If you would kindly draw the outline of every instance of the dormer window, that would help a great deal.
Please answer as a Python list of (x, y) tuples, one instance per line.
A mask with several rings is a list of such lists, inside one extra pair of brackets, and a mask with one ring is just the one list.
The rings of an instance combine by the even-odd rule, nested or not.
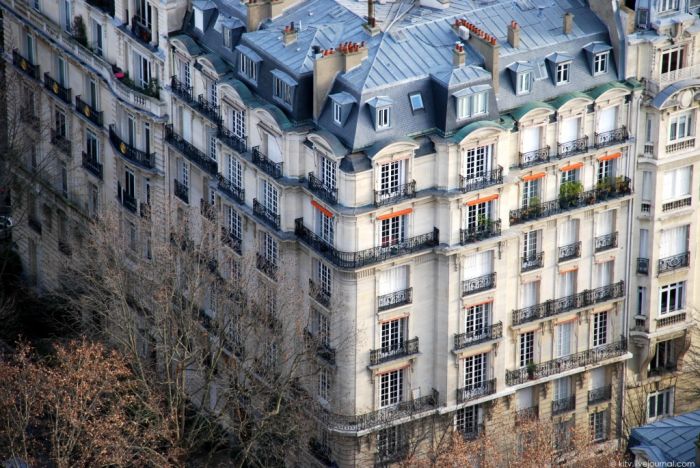
[(460, 120), (485, 114), (488, 112), (488, 92), (489, 86), (480, 85), (471, 88), (467, 88), (454, 93), (454, 95), (457, 101), (457, 120)]
[(556, 73), (556, 85), (566, 84), (570, 82), (570, 76), (571, 62), (565, 62), (557, 64)]
[(337, 125), (342, 125), (343, 120), (342, 119), (342, 106), (337, 102), (333, 102), (333, 115), (334, 123), (339, 124)]
[(294, 90), (297, 84), (297, 82), (290, 76), (279, 70), (272, 70), (273, 80), (273, 95), (276, 100), (291, 108), (293, 104), (293, 98)]
[(370, 108), (376, 131), (387, 129), (391, 127), (391, 112), (393, 101), (389, 98), (385, 96), (378, 96), (366, 101)]
[(607, 73), (608, 69), (609, 56), (609, 52), (604, 52), (595, 55), (594, 60), (593, 69), (594, 75), (597, 75)]
[(388, 128), (390, 125), (390, 107), (386, 106), (387, 107), (381, 107), (376, 110), (376, 116), (377, 128), (380, 129)]
[(193, 8), (194, 14), (194, 18), (195, 28), (201, 32), (203, 32), (204, 28), (204, 24), (203, 11), (199, 8), (195, 7)]
[(421, 93), (414, 93), (409, 95), (409, 99), (411, 106), (412, 110), (415, 114), (416, 111), (424, 110), (424, 106), (422, 97)]
[(257, 85), (258, 69), (259, 64), (262, 60), (258, 54), (248, 47), (240, 45), (236, 48), (239, 52), (239, 75), (253, 84)]
[(659, 8), (658, 9), (659, 12), (676, 11), (679, 9), (679, 0), (660, 0), (658, 3)]
[(524, 72), (517, 75), (517, 95), (530, 94), (532, 87), (532, 72)]
[[(353, 104), (356, 102), (355, 97), (344, 91), (338, 93), (329, 95), (329, 98), (332, 102), (333, 121), (336, 125), (343, 126), (345, 123), (351, 112)], [(372, 102), (369, 102), (371, 107)]]

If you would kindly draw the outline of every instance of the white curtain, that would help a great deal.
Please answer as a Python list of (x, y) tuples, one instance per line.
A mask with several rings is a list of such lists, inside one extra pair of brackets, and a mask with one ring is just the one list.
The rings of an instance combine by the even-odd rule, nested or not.
[(580, 117), (570, 118), (562, 120), (560, 143), (565, 143), (573, 141), (579, 139)]
[(570, 377), (564, 377), (554, 381), (554, 389), (553, 400), (558, 400), (569, 397), (571, 394), (571, 384)]
[(379, 287), (378, 295), (380, 296), (407, 289), (408, 287), (408, 265), (399, 267), (384, 271), (379, 274)]
[(576, 293), (575, 289), (576, 283), (576, 271), (570, 271), (560, 275), (559, 281), (560, 281), (559, 293), (559, 297), (564, 297), (572, 295)]
[(659, 258), (665, 258), (681, 254), (687, 251), (688, 239), (688, 226), (682, 226), (663, 231), (661, 235), (660, 250)]
[(465, 257), (463, 266), (464, 279), (476, 278), (493, 272), (493, 251), (484, 251), (486, 252), (481, 252)]
[(574, 322), (570, 321), (556, 326), (556, 336), (555, 357), (559, 357), (566, 356), (572, 353), (573, 346), (572, 345), (573, 328)]
[(529, 387), (521, 390), (518, 390), (516, 394), (517, 396), (517, 409), (522, 410), (527, 409), (533, 406), (533, 387)]
[(598, 128), (597, 133), (601, 133), (613, 130), (617, 128), (617, 106), (613, 106), (600, 111), (599, 115)]
[(593, 390), (602, 387), (606, 384), (605, 373), (605, 367), (599, 367), (592, 370), (591, 371), (590, 389)]
[(541, 145), (541, 131), (542, 127), (529, 127), (522, 131), (522, 152), (525, 153), (533, 151), (540, 149)]
[(281, 149), (277, 140), (277, 138), (270, 134), (266, 134), (267, 140), (267, 152), (268, 152), (267, 156), (272, 162), (277, 163), (282, 162), (282, 156)]
[(649, 252), (649, 233), (648, 229), (640, 229), (640, 233), (639, 256), (641, 258), (649, 258), (648, 254)]
[(184, 140), (188, 142), (192, 142), (192, 115), (190, 110), (183, 107), (181, 112), (182, 120), (182, 136)]
[(663, 200), (670, 200), (679, 198), (690, 195), (692, 166), (682, 168), (665, 172), (663, 178)]
[(652, 189), (651, 185), (653, 180), (651, 179), (652, 175), (650, 171), (643, 171), (642, 176), (642, 200), (647, 201), (652, 200)]
[(596, 224), (595, 228), (597, 237), (613, 233), (614, 231), (614, 210), (607, 210), (607, 211), (600, 213), (596, 216)]
[(596, 275), (598, 287), (606, 286), (612, 283), (612, 277), (613, 271), (614, 261), (609, 261), (602, 263), (596, 264)]
[(537, 304), (538, 299), (539, 287), (539, 281), (531, 281), (533, 282), (526, 283), (522, 285), (522, 307), (528, 307)]
[(578, 241), (578, 220), (569, 220), (564, 222), (560, 225), (559, 232), (559, 246), (565, 246), (573, 244)]

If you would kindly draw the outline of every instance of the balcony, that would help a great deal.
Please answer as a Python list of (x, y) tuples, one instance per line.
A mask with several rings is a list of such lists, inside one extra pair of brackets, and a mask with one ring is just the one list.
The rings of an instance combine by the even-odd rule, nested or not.
[(544, 263), (544, 252), (540, 252), (533, 255), (525, 256), (521, 257), (521, 271), (522, 273), (538, 269), (543, 267)]
[(624, 281), (618, 281), (620, 282), (564, 297), (559, 299), (551, 300), (528, 307), (512, 311), (512, 323), (514, 326), (533, 321), (558, 315), (570, 311), (590, 306), (610, 300), (623, 297), (625, 293)]
[(260, 151), (258, 146), (252, 148), (252, 162), (264, 172), (274, 178), (277, 179), (281, 178), (283, 173), (283, 163), (281, 162), (276, 163), (271, 161), (268, 157), (261, 152)]
[(467, 279), (462, 282), (462, 297), (489, 290), (495, 288), (496, 282), (496, 271), (491, 273), (474, 278)]
[(373, 427), (385, 425), (393, 421), (412, 416), (427, 411), (436, 409), (439, 404), (439, 392), (433, 388), (430, 394), (426, 395), (360, 415), (342, 415), (331, 413), (325, 410), (320, 409), (318, 417), (329, 429), (341, 431), (362, 431)]
[(120, 183), (118, 181), (118, 198), (122, 206), (133, 213), (137, 213), (137, 202), (135, 197), (133, 194), (129, 194), (126, 190), (122, 188)]
[(305, 328), (304, 332), (308, 343), (316, 346), (316, 355), (331, 365), (335, 365), (336, 355), (335, 349), (331, 348), (326, 340), (321, 338), (318, 334), (314, 334), (309, 328)]
[(295, 233), (303, 243), (316, 251), (323, 257), (338, 267), (351, 269), (363, 267), (389, 259), (429, 249), (438, 245), (439, 230), (435, 227), (432, 232), (416, 236), (399, 241), (391, 245), (376, 247), (355, 252), (345, 252), (337, 250), (325, 240), (314, 233), (303, 224), (303, 218), (297, 218), (295, 222)]
[(311, 279), (309, 279), (309, 295), (315, 300), (319, 303), (326, 307), (330, 306), (331, 298), (331, 292), (325, 289), (322, 285), (317, 283)]
[(681, 323), (685, 323), (686, 319), (686, 312), (676, 313), (676, 314), (665, 317), (661, 317), (656, 319), (656, 327), (657, 329), (676, 324)]
[(155, 153), (147, 153), (137, 149), (123, 140), (117, 135), (114, 124), (110, 124), (109, 129), (110, 141), (117, 152), (128, 160), (146, 169), (155, 169)]
[(38, 218), (35, 216), (30, 214), (28, 217), (28, 226), (34, 231), (41, 236), (42, 232), (42, 225)]
[(689, 197), (673, 201), (662, 204), (662, 212), (666, 212), (671, 211), (691, 205), (692, 201), (692, 197)]
[(218, 166), (216, 161), (197, 148), (192, 144), (184, 139), (173, 130), (172, 124), (168, 124), (165, 126), (166, 134), (166, 142), (176, 149), (189, 160), (194, 163), (204, 171), (215, 177), (218, 172)]
[(700, 65), (685, 66), (687, 67), (678, 68), (675, 70), (664, 73), (659, 73), (658, 79), (652, 79), (646, 81), (650, 92), (655, 93), (659, 92), (660, 90), (678, 80), (694, 78), (700, 75)]
[(650, 367), (648, 371), (648, 377), (656, 377), (675, 372), (678, 370), (677, 363), (675, 362), (667, 362), (654, 367)]
[(612, 393), (612, 385), (609, 384), (595, 389), (589, 390), (588, 395), (588, 406), (593, 405), (608, 401), (611, 399)]
[(207, 219), (212, 222), (216, 222), (217, 214), (216, 206), (204, 199), (200, 199), (200, 214)]
[(71, 105), (71, 89), (68, 89), (63, 86), (57, 81), (52, 78), (48, 72), (44, 72), (44, 87), (67, 104)]
[(151, 28), (148, 27), (142, 19), (137, 16), (132, 16), (131, 27), (130, 31), (133, 37), (140, 41), (142, 45), (146, 46), (149, 50), (154, 51), (157, 49), (157, 45), (152, 44), (153, 37)]
[(60, 240), (58, 242), (58, 250), (63, 254), (67, 256), (71, 256), (72, 254), (72, 250), (70, 246), (66, 241)]
[(690, 138), (670, 144), (666, 145), (666, 153), (668, 154), (672, 153), (686, 150), (691, 149), (695, 147), (695, 138)]
[(221, 191), (231, 199), (236, 202), (240, 204), (245, 204), (245, 190), (242, 188), (235, 185), (221, 174), (220, 173), (216, 175), (217, 181), (217, 185), (220, 191)]
[(415, 198), (416, 194), (416, 181), (412, 181), (407, 183), (389, 188), (380, 190), (375, 190), (375, 200), (374, 205), (377, 207), (393, 204), (405, 199)]
[(61, 151), (67, 155), (71, 157), (71, 149), (72, 147), (71, 142), (62, 131), (51, 128), (50, 133), (50, 138), (51, 144), (57, 147)]
[(387, 362), (406, 357), (418, 354), (419, 352), (419, 341), (418, 336), (412, 339), (403, 341), (393, 346), (370, 350), (370, 366), (375, 366)]
[(98, 161), (96, 156), (83, 152), (82, 155), (82, 167), (99, 179), (102, 180), (103, 176), (103, 165)]
[(217, 136), (225, 145), (241, 154), (247, 152), (247, 142), (245, 136), (241, 137), (236, 135), (232, 132), (221, 125), (219, 125), (217, 131)]
[(570, 370), (595, 364), (608, 359), (624, 355), (627, 351), (627, 343), (625, 337), (621, 337), (620, 341), (614, 342), (574, 354), (541, 363), (535, 364), (531, 374), (526, 367), (513, 370), (506, 371), (506, 384), (510, 386), (523, 384), (530, 381), (558, 374)]
[(536, 150), (523, 153), (519, 153), (519, 157), (520, 161), (519, 167), (522, 169), (550, 161), (550, 149), (549, 145), (544, 147)]
[(567, 158), (575, 155), (580, 154), (587, 152), (588, 148), (588, 136), (583, 136), (585, 137), (581, 138), (567, 142), (562, 143), (558, 143), (558, 152), (557, 157), (561, 159)]
[(409, 288), (387, 294), (379, 296), (378, 299), (378, 310), (381, 311), (387, 310), (404, 305), (412, 303), (412, 288)]
[(556, 415), (575, 410), (575, 395), (571, 396), (552, 401), (551, 415)]
[(606, 235), (595, 237), (594, 241), (595, 249), (595, 253), (599, 252), (612, 249), (618, 247), (618, 233), (614, 232)]
[(689, 252), (684, 252), (676, 255), (660, 259), (658, 262), (658, 274), (669, 272), (682, 268), (689, 267)]
[(464, 245), (490, 238), (500, 236), (501, 234), (501, 219), (493, 220), (488, 219), (475, 223), (477, 224), (460, 230), (460, 244)]
[(187, 86), (176, 78), (176, 76), (171, 76), (171, 92), (177, 96), (177, 97), (186, 102), (191, 106), (195, 106), (196, 102), (193, 97), (193, 92), (192, 87)]
[(40, 69), (39, 65), (34, 65), (27, 59), (21, 55), (17, 49), (14, 49), (12, 55), (13, 53), (13, 64), (19, 68), (24, 73), (28, 76), (36, 80), (40, 80)]
[(256, 252), (256, 265), (257, 269), (264, 273), (270, 278), (274, 280), (276, 278), (278, 267), (274, 261), (268, 258), (264, 255)]
[(627, 141), (629, 137), (628, 132), (625, 126), (612, 130), (600, 133), (595, 132), (595, 148), (597, 149), (618, 144), (621, 144)]
[(269, 226), (276, 230), (280, 230), (280, 215), (262, 204), (255, 198), (253, 201), (253, 210), (254, 214)]
[(483, 172), (469, 178), (460, 175), (460, 190), (464, 193), (482, 189), (490, 186), (502, 184), (503, 182), (502, 167), (500, 165), (495, 169), (487, 172)]
[(621, 177), (615, 182), (614, 186), (594, 189), (584, 192), (575, 197), (567, 199), (557, 199), (539, 204), (533, 204), (523, 208), (510, 211), (510, 224), (513, 225), (524, 223), (532, 220), (544, 218), (575, 209), (595, 204), (604, 202), (612, 198), (618, 198), (631, 194), (631, 182), (629, 178), (625, 177)]
[(231, 249), (238, 254), (241, 255), (242, 251), (241, 247), (242, 241), (239, 237), (235, 235), (226, 228), (222, 227), (221, 230), (221, 237), (222, 243)]
[(454, 335), (454, 349), (455, 351), (459, 350), (482, 343), (501, 338), (503, 329), (502, 322), (497, 322), (497, 323), (479, 328), (472, 331)]
[(648, 275), (649, 273), (649, 259), (647, 258), (637, 258), (636, 273), (644, 275)]
[(561, 262), (567, 261), (572, 259), (579, 258), (581, 254), (581, 243), (580, 241), (560, 247), (558, 251), (558, 261)]
[(86, 117), (91, 122), (99, 127), (103, 127), (103, 116), (102, 112), (98, 111), (91, 106), (87, 103), (82, 100), (80, 96), (75, 96), (75, 105), (76, 111), (80, 113)]
[(494, 378), (469, 386), (462, 387), (457, 389), (457, 404), (469, 401), (493, 394), (496, 392), (496, 379)]
[(321, 199), (331, 204), (336, 204), (338, 195), (338, 189), (329, 185), (328, 185), (314, 175), (313, 172), (308, 172), (308, 188)]
[(539, 416), (539, 406), (535, 405), (525, 409), (517, 410), (515, 414), (515, 421), (516, 425), (520, 425), (527, 422), (537, 420)]
[(147, 101), (143, 96), (160, 100), (160, 87), (158, 81), (155, 79), (151, 79), (147, 81), (140, 79), (137, 82), (130, 78), (127, 73), (120, 71), (116, 71), (115, 74), (116, 82), (126, 88), (125, 93), (130, 94), (128, 90), (138, 93), (137, 97), (132, 95), (131, 100), (140, 106), (145, 106)]
[(175, 196), (188, 205), (189, 201), (189, 190), (188, 186), (176, 179), (174, 179), (174, 192)]
[(209, 119), (213, 122), (218, 125), (221, 123), (221, 118), (219, 112), (219, 107), (205, 98), (203, 94), (200, 94), (197, 99), (196, 103), (194, 107), (204, 116)]

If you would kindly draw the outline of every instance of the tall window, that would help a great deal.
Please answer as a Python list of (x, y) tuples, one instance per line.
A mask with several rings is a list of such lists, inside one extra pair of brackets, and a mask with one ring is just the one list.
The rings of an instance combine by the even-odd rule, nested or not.
[(685, 282), (678, 282), (662, 286), (659, 292), (659, 312), (661, 315), (684, 309)]
[(594, 55), (594, 75), (602, 74), (607, 72), (608, 68), (609, 52), (605, 52)]
[(570, 74), (571, 62), (566, 62), (564, 63), (557, 64), (556, 69), (556, 84), (559, 85), (569, 83), (570, 79)]
[(318, 378), (318, 395), (322, 400), (327, 401), (329, 400), (330, 384), (330, 373), (328, 369), (322, 366), (319, 371)]
[(529, 331), (519, 335), (520, 344), (519, 363), (520, 367), (526, 367), (530, 362), (534, 362), (534, 331)]
[(103, 51), (103, 37), (102, 24), (98, 22), (94, 19), (91, 19), (92, 43), (91, 45), (96, 54), (102, 55)]
[(472, 406), (464, 407), (456, 412), (455, 417), (455, 426), (458, 431), (464, 434), (473, 434), (478, 432), (479, 418), (479, 405), (474, 405)]
[(380, 187), (381, 192), (386, 194), (395, 192), (405, 181), (405, 160), (401, 160), (399, 161), (394, 161), (380, 166)]
[(342, 123), (342, 106), (337, 102), (333, 102), (333, 114), (334, 122), (339, 125), (343, 124)]
[(381, 107), (376, 110), (376, 120), (378, 129), (388, 128), (390, 125), (390, 107)]
[[(684, 66), (684, 47), (673, 47), (662, 52), (661, 57), (661, 73), (663, 74), (678, 70)], [(677, 0), (662, 0), (658, 3), (667, 5), (675, 3), (677, 5)]]
[(607, 343), (608, 325), (608, 311), (595, 314), (594, 313), (593, 335), (593, 347), (601, 346)]
[(86, 154), (92, 158), (93, 160), (98, 162), (100, 161), (99, 152), (99, 141), (95, 133), (88, 129), (86, 131)]
[(323, 313), (319, 310), (314, 309), (314, 321), (313, 323), (315, 336), (318, 338), (319, 342), (326, 346), (330, 346), (330, 319)]
[(208, 141), (207, 150), (209, 158), (214, 161), (217, 161), (217, 150), (216, 129), (209, 129), (207, 137)]
[(134, 80), (139, 87), (143, 88), (147, 88), (150, 81), (150, 63), (148, 59), (137, 52), (134, 51), (133, 54), (134, 68), (133, 72)]
[(66, 119), (64, 112), (57, 108), (55, 111), (54, 118), (55, 127), (54, 129), (57, 135), (62, 138), (66, 138), (67, 134), (67, 130)]
[(241, 188), (243, 187), (242, 166), (241, 162), (231, 154), (226, 154), (227, 165), (226, 163), (227, 171), (227, 178), (230, 183), (236, 187)]
[(490, 220), (491, 222), (492, 204), (494, 202), (487, 202), (467, 206), (466, 210), (464, 210), (465, 216), (465, 225), (467, 230), (472, 232), (487, 228)]
[(693, 165), (663, 172), (662, 197), (663, 201), (670, 201), (688, 197), (691, 195), (692, 173)]
[(568, 322), (559, 324), (555, 326), (555, 357), (561, 357), (571, 355), (574, 349), (573, 336), (574, 324), (573, 320)]
[(637, 315), (641, 316), (645, 316), (647, 315), (646, 311), (647, 287), (643, 286), (638, 287), (637, 304)]
[[(409, 287), (409, 266), (399, 266), (378, 273), (377, 295), (380, 297), (386, 296), (401, 291), (406, 291)], [(380, 307), (382, 305), (380, 301)]]
[(386, 247), (400, 243), (405, 239), (405, 233), (406, 215), (398, 216), (392, 218), (381, 220), (380, 242), (382, 247)]
[[(336, 186), (336, 176), (337, 166), (335, 162), (328, 158), (322, 156), (319, 158), (320, 168), (320, 178), (325, 186), (333, 190)], [(382, 166), (383, 171), (384, 166)]]
[(554, 380), (553, 385), (554, 389), (553, 396), (553, 401), (557, 401), (565, 399), (572, 396), (572, 392), (571, 377), (565, 377)]
[(677, 256), (688, 252), (689, 236), (689, 225), (685, 225), (683, 226), (678, 226), (674, 228), (665, 230), (661, 234), (660, 248), (659, 255), (659, 259), (664, 259)]
[(279, 78), (273, 75), (273, 96), (280, 101), (287, 105), (291, 106), (293, 102), (293, 87)]
[(317, 211), (317, 216), (319, 224), (319, 235), (327, 244), (333, 245), (334, 241), (334, 222), (333, 217), (327, 215), (321, 211)]
[(484, 329), (490, 324), (490, 320), (492, 304), (493, 303), (490, 302), (469, 307), (465, 311), (465, 333), (470, 334), (476, 337), (484, 333)]
[(245, 125), (246, 114), (245, 110), (236, 109), (232, 109), (231, 115), (232, 129), (233, 134), (239, 138), (244, 139), (246, 134)]
[(613, 169), (615, 160), (600, 160), (598, 163), (598, 168), (597, 179), (598, 183), (608, 181), (612, 179), (614, 175)]
[(239, 62), (239, 70), (241, 74), (248, 79), (253, 82), (257, 82), (257, 63), (252, 59), (241, 52)]
[(240, 214), (236, 211), (230, 206), (226, 204), (226, 213), (227, 227), (230, 235), (238, 239), (242, 239), (242, 222)]
[(262, 188), (263, 190), (263, 204), (271, 213), (278, 214), (279, 193), (275, 185), (266, 180), (263, 180)]
[(25, 47), (26, 57), (29, 62), (36, 65), (35, 56), (35, 44), (34, 37), (28, 33), (25, 37)]
[(464, 386), (467, 388), (472, 388), (482, 386), (488, 379), (487, 375), (488, 355), (486, 353), (476, 355), (467, 357), (464, 360)]
[(536, 179), (523, 182), (522, 195), (522, 207), (528, 207), (532, 203), (537, 205), (540, 201), (539, 194), (540, 196), (540, 183), (541, 179)]
[(56, 61), (56, 66), (57, 72), (56, 76), (57, 80), (61, 86), (66, 87), (68, 86), (68, 66), (64, 58), (60, 56), (57, 56)]
[(380, 340), (382, 353), (390, 353), (400, 349), (404, 343), (404, 335), (406, 324), (406, 318), (399, 319), (381, 323), (381, 333)]
[(331, 294), (332, 284), (332, 277), (331, 268), (326, 264), (318, 260), (317, 265), (316, 274), (316, 278), (322, 291), (329, 296)]
[(484, 176), (487, 172), (491, 171), (492, 161), (492, 155), (493, 145), (487, 145), (469, 149), (464, 152), (463, 161), (463, 176), (468, 179), (472, 179)]
[(60, 187), (62, 196), (66, 198), (68, 197), (68, 171), (66, 163), (62, 161), (59, 162), (60, 175), (61, 179), (60, 180), (61, 185)]
[(669, 141), (673, 142), (692, 137), (694, 134), (693, 128), (694, 122), (693, 115), (694, 111), (687, 111), (675, 115), (671, 117), (669, 125)]
[(591, 438), (594, 442), (598, 442), (603, 441), (607, 439), (607, 411), (605, 410), (589, 414), (589, 426), (590, 430)]
[(517, 75), (517, 94), (519, 95), (523, 94), (527, 94), (531, 91), (532, 77), (532, 72), (524, 72), (526, 73), (521, 73)]
[(387, 457), (398, 453), (402, 446), (401, 426), (393, 426), (381, 430), (377, 432), (377, 452), (380, 457)]
[(129, 197), (134, 198), (135, 196), (135, 175), (131, 170), (127, 169), (125, 171), (125, 184), (124, 191)]
[(277, 265), (278, 259), (278, 244), (274, 237), (268, 233), (266, 231), (263, 235), (263, 255), (268, 261), (274, 265)]
[(648, 399), (648, 407), (647, 414), (648, 422), (661, 418), (665, 416), (669, 416), (673, 414), (673, 405), (674, 387), (649, 394)]
[(649, 364), (649, 370), (651, 371), (667, 369), (674, 364), (674, 340), (665, 340), (657, 343), (655, 353)]
[(396, 370), (383, 374), (379, 375), (380, 393), (380, 407), (382, 408), (394, 405), (399, 403), (402, 401), (403, 391), (403, 369)]
[(541, 235), (541, 230), (532, 230), (524, 233), (523, 238), (523, 256), (525, 261), (533, 259), (536, 257), (540, 250), (539, 247), (539, 239)]

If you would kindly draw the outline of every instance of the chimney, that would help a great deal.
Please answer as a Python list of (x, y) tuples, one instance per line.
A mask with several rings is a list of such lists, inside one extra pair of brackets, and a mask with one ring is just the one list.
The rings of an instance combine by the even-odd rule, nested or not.
[(380, 32), (379, 28), (376, 26), (376, 22), (374, 6), (374, 0), (368, 0), (367, 2), (368, 6), (367, 23), (365, 24), (365, 28), (370, 35), (374, 36)]
[(456, 42), (453, 51), (453, 68), (459, 68), (465, 66), (466, 56), (463, 44), (460, 42)]
[(313, 116), (314, 120), (318, 119), (338, 73), (346, 72), (360, 65), (364, 59), (368, 57), (368, 51), (365, 42), (342, 42), (337, 49), (318, 49), (318, 51), (314, 56), (313, 81)]
[(457, 31), (460, 26), (465, 26), (469, 32), (469, 44), (479, 53), (484, 57), (485, 67), (491, 73), (492, 79), (492, 85), (494, 92), (498, 92), (500, 80), (499, 77), (500, 70), (499, 66), (500, 48), (496, 38), (468, 21), (463, 19), (455, 21), (453, 26)]
[(261, 23), (270, 17), (270, 7), (268, 2), (264, 0), (249, 0), (246, 4), (247, 9), (246, 18), (246, 28), (247, 32), (257, 31)]
[(294, 22), (292, 22), (288, 25), (286, 25), (283, 31), (283, 37), (282, 39), (285, 46), (293, 43), (297, 40), (297, 36), (298, 30), (295, 26)]
[(339, 45), (338, 49), (344, 58), (344, 61), (342, 71), (346, 72), (358, 66), (368, 55), (368, 50), (363, 40), (361, 43), (353, 42), (344, 42)]
[(563, 33), (568, 35), (572, 33), (574, 16), (572, 13), (568, 12), (563, 16)]
[(514, 48), (518, 48), (520, 43), (520, 28), (517, 22), (513, 20), (509, 25), (507, 31), (507, 35), (509, 45)]

